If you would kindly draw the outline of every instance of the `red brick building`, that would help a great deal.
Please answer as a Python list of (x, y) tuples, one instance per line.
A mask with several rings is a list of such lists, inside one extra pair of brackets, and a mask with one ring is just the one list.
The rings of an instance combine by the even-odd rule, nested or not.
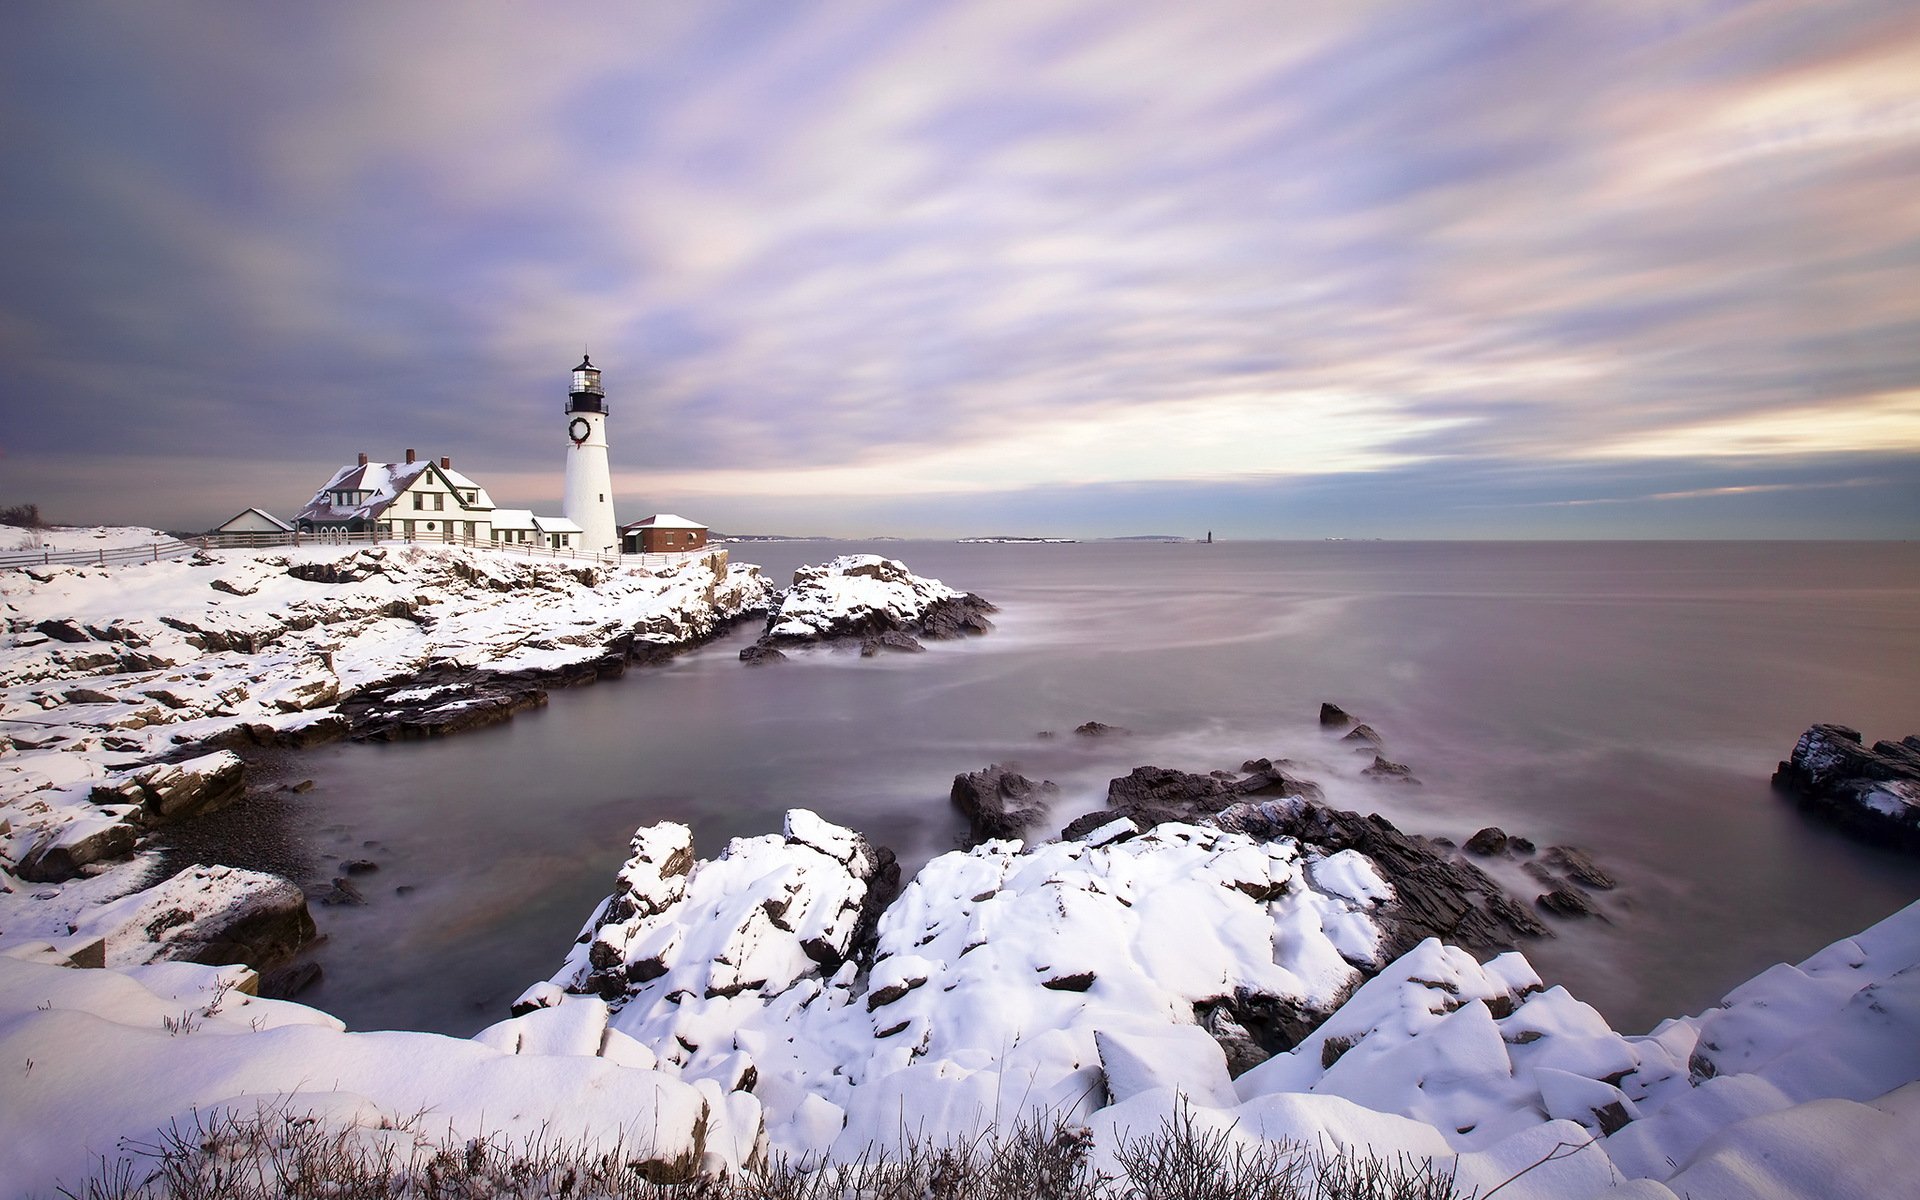
[(621, 527), (621, 546), (624, 553), (657, 553), (697, 550), (707, 546), (709, 531), (707, 527), (674, 514), (656, 514)]

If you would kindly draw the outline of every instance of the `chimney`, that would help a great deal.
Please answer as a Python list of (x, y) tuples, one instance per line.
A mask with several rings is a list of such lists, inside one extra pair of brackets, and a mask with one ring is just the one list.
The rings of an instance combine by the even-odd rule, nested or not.
[(416, 451), (412, 447), (405, 450), (405, 464), (412, 464), (416, 462)]
[(451, 470), (451, 460), (450, 456), (442, 456), (440, 459), (440, 466), (442, 470)]
[(358, 453), (358, 466), (363, 467), (368, 466), (368, 455), (364, 452)]

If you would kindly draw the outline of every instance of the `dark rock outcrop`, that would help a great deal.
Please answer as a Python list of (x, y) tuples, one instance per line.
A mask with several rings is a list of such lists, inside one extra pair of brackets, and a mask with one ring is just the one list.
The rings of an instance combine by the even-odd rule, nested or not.
[[(448, 669), (370, 687), (337, 707), (348, 723), (352, 739), (359, 741), (392, 741), (444, 736), (503, 722), (519, 712), (546, 704), (547, 690), (521, 673), (506, 674)], [(597, 675), (588, 664), (587, 678)], [(569, 682), (570, 672), (559, 681)]]
[(1280, 763), (1258, 758), (1243, 765), (1248, 773), (1238, 778), (1226, 772), (1203, 775), (1155, 766), (1136, 767), (1129, 775), (1109, 781), (1107, 809), (1077, 817), (1063, 833), (1063, 837), (1080, 837), (1121, 817), (1132, 819), (1141, 832), (1166, 821), (1194, 822), (1256, 796), (1320, 798), (1319, 785), (1291, 774)]
[(1547, 866), (1563, 872), (1577, 883), (1601, 890), (1611, 890), (1617, 886), (1616, 880), (1605, 871), (1584, 851), (1572, 846), (1556, 845), (1548, 849), (1541, 858)]
[(1398, 783), (1419, 786), (1421, 781), (1414, 777), (1410, 767), (1405, 764), (1392, 761), (1376, 753), (1372, 764), (1361, 772), (1362, 776), (1374, 782)]
[(1058, 786), (1050, 781), (1035, 782), (997, 763), (984, 770), (956, 775), (950, 793), (951, 802), (967, 816), (971, 827), (970, 845), (997, 839), (1018, 838), (1046, 817), (1050, 801), (1058, 794)]
[(1899, 741), (1881, 741), (1867, 748), (1859, 731), (1838, 724), (1818, 724), (1803, 732), (1788, 761), (1781, 762), (1772, 779), (1774, 787), (1794, 796), (1851, 829), (1877, 841), (1920, 850), (1920, 738), (1910, 734)]
[(985, 633), (992, 629), (992, 624), (987, 618), (987, 614), (997, 611), (995, 606), (975, 594), (969, 593), (957, 598), (937, 601), (920, 618), (920, 636), (936, 640), (948, 640)]
[(924, 652), (925, 648), (913, 635), (898, 631), (889, 631), (866, 637), (860, 644), (861, 657), (873, 657), (882, 652), (895, 652), (918, 653)]
[(1507, 850), (1510, 839), (1504, 831), (1497, 827), (1487, 827), (1478, 831), (1467, 840), (1464, 847), (1468, 852), (1482, 856), (1492, 856), (1502, 854)]
[(1325, 1010), (1303, 1006), (1289, 999), (1240, 988), (1229, 994), (1201, 1001), (1194, 1005), (1195, 1021), (1219, 1043), (1226, 1057), (1229, 1073), (1235, 1078), (1274, 1055), (1290, 1050), (1320, 1025), (1339, 1006), (1337, 1002)]
[(1551, 935), (1547, 927), (1520, 901), (1479, 868), (1463, 860), (1441, 856), (1427, 841), (1406, 835), (1380, 814), (1363, 815), (1296, 798), (1237, 805), (1215, 815), (1209, 823), (1266, 840), (1287, 836), (1327, 853), (1353, 848), (1371, 859), (1395, 890), (1396, 898), (1379, 917), (1387, 933), (1386, 958), (1396, 957), (1429, 936), (1474, 951), (1510, 950), (1520, 939)]
[(1538, 897), (1536, 903), (1544, 910), (1559, 916), (1578, 918), (1597, 917), (1602, 915), (1590, 894), (1573, 883), (1563, 881)]
[(259, 993), (263, 998), (288, 1000), (294, 998), (320, 980), (324, 973), (320, 964), (310, 961), (286, 965), (264, 973), (260, 978)]

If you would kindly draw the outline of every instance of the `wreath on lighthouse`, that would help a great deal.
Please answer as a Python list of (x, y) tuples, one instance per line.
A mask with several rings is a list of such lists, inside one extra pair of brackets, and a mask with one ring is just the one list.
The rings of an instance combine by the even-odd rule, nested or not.
[(583, 444), (591, 434), (591, 425), (584, 418), (576, 417), (568, 425), (568, 432), (571, 439), (576, 445)]

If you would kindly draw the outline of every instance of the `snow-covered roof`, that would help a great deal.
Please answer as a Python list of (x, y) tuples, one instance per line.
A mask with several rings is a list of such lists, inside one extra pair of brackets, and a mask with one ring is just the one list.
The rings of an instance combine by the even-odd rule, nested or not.
[(663, 513), (640, 519), (622, 527), (623, 531), (643, 528), (666, 529), (681, 529), (702, 530), (708, 528), (704, 524), (670, 513)]
[(291, 532), (295, 528), (292, 524), (273, 515), (257, 507), (248, 507), (216, 527), (214, 531), (222, 531), (247, 518), (250, 514), (263, 520), (282, 531)]
[(467, 504), (467, 508), (493, 509), (494, 505), (490, 496), (483, 487), (469, 477), (458, 471), (451, 468), (440, 468), (440, 474), (455, 488), (470, 489), (476, 492), (476, 500)]
[[(476, 496), (472, 502), (460, 501), (463, 511), (493, 511), (494, 505), (486, 490), (464, 474), (440, 466), (431, 458), (413, 462), (349, 464), (340, 468), (296, 516), (296, 520), (339, 522), (376, 519), (400, 496), (430, 472), (437, 473), (451, 488), (472, 491)], [(331, 497), (338, 491), (368, 492), (367, 500), (355, 505), (336, 505)]]

